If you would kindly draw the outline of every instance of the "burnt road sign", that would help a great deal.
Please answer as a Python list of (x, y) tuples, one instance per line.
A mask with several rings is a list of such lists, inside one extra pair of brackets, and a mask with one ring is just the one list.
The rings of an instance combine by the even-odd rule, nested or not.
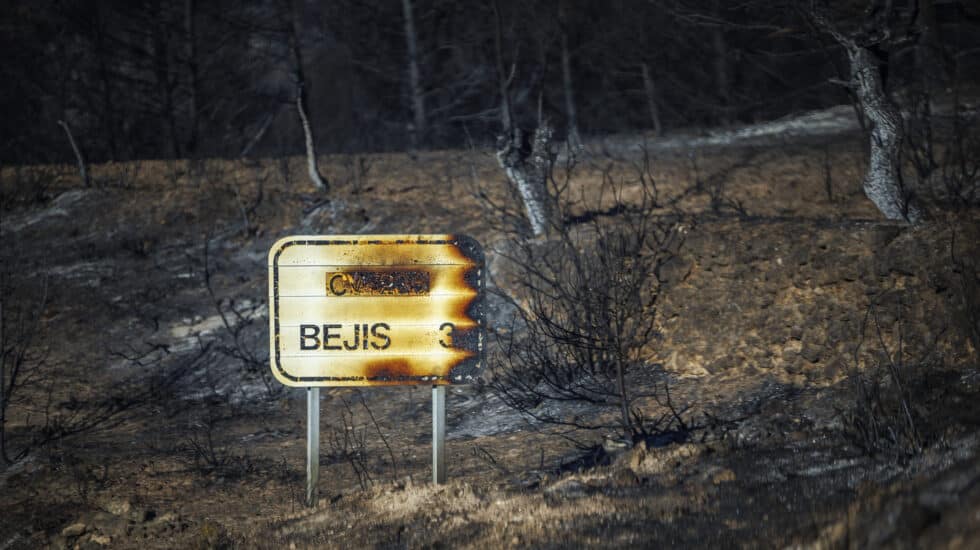
[(288, 386), (353, 386), (419, 384), (445, 385), (471, 382), (482, 368), (485, 336), (484, 319), (484, 257), (479, 243), (464, 235), (347, 235), (339, 236), (290, 236), (277, 241), (269, 252), (270, 360), (274, 376)]

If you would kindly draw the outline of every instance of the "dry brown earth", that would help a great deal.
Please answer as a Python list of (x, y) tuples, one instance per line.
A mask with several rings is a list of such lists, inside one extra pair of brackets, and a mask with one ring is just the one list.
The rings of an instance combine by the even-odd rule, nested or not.
[[(980, 366), (976, 360), (980, 223), (976, 211), (942, 214), (916, 229), (882, 221), (860, 191), (861, 144), (845, 136), (830, 143), (654, 153), (645, 167), (639, 155), (587, 157), (572, 175), (572, 196), (589, 198), (603, 176), (629, 179), (641, 171), (657, 180), (662, 202), (685, 211), (693, 222), (680, 257), (668, 267), (668, 285), (658, 316), (657, 352), (677, 400), (691, 405), (691, 421), (702, 426), (688, 442), (612, 451), (607, 465), (560, 473), (582, 450), (512, 412), (477, 387), (453, 388), (449, 396), (450, 484), (429, 485), (429, 396), (427, 388), (342, 389), (324, 392), (320, 507), (302, 508), (305, 405), (302, 392), (269, 386), (221, 349), (230, 339), (204, 284), (205, 243), (214, 292), (222, 307), (253, 319), (239, 348), (261, 354), (265, 345), (266, 250), (278, 237), (292, 234), (469, 232), (492, 250), (502, 236), (474, 199), (478, 185), (502, 201), (510, 198), (488, 151), (326, 157), (325, 170), (334, 187), (327, 197), (317, 196), (302, 177), (302, 161), (143, 162), (92, 167), (100, 188), (79, 190), (70, 167), (3, 168), (2, 261), (17, 289), (7, 303), (37, 303), (45, 281), (48, 294), (37, 341), (48, 365), (22, 393), (35, 407), (16, 409), (10, 421), (18, 445), (43, 415), (75, 421), (105, 406), (105, 397), (141, 396), (79, 433), (55, 440), (0, 471), (0, 549), (43, 546), (80, 548), (299, 547), (874, 547), (974, 548), (980, 546)], [(927, 448), (917, 457), (869, 457), (848, 442), (842, 421), (855, 399), (847, 376), (897, 352), (900, 341), (905, 358), (924, 358), (914, 390)], [(363, 440), (365, 454), (353, 460), (341, 453), (344, 433)], [(162, 375), (184, 369), (179, 382), (164, 385)], [(601, 442), (608, 433), (577, 434), (581, 441)]]

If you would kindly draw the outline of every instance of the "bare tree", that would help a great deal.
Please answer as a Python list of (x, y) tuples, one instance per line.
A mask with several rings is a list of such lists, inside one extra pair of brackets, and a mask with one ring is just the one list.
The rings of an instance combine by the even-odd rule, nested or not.
[(523, 201), (532, 232), (535, 237), (543, 236), (553, 229), (559, 222), (553, 196), (548, 189), (548, 182), (556, 154), (553, 149), (554, 129), (546, 122), (542, 122), (534, 132), (531, 144), (527, 143), (528, 134), (515, 123), (510, 91), (517, 69), (516, 55), (507, 71), (503, 50), (503, 24), (499, 3), (495, 1), (493, 5), (495, 24), (495, 44), (497, 73), (500, 91), (502, 132), (497, 138), (496, 158), (510, 181), (517, 189)]
[(602, 59), (602, 65), (627, 76), (626, 83), (638, 82), (646, 109), (646, 116), (656, 136), (663, 136), (663, 98), (668, 89), (661, 90), (661, 80), (671, 73), (669, 55), (683, 39), (677, 36), (678, 30), (669, 10), (654, 2), (638, 2), (613, 5), (607, 25), (615, 25), (621, 32), (612, 32), (614, 28), (606, 26), (596, 29), (596, 44), (592, 48)]
[(427, 127), (427, 122), (423, 89), (421, 79), (418, 39), (413, 14), (412, 0), (402, 0), (402, 7), (404, 19), (404, 30), (408, 55), (408, 65), (410, 81), (410, 91), (414, 125), (410, 134), (413, 146), (418, 147), (425, 138)]
[(525, 145), (525, 133), (519, 128), (511, 130), (509, 137), (506, 135), (499, 137), (496, 155), (498, 162), (511, 182), (517, 189), (524, 204), (528, 221), (535, 237), (546, 235), (560, 224), (554, 197), (548, 189), (548, 178), (554, 163), (556, 154), (554, 150), (553, 129), (547, 122), (543, 122), (535, 131), (530, 149)]
[(171, 159), (176, 159), (182, 156), (182, 149), (178, 127), (177, 94), (179, 72), (175, 65), (176, 54), (174, 45), (171, 38), (173, 9), (171, 5), (157, 3), (154, 7), (156, 12), (151, 20), (151, 48), (152, 71), (154, 82), (154, 89), (159, 93), (161, 110), (160, 114), (163, 124), (166, 129)]
[(582, 147), (574, 92), (573, 78), (571, 64), (571, 55), (569, 47), (569, 38), (571, 21), (566, 4), (562, 2), (559, 9), (559, 20), (561, 39), (561, 58), (562, 78), (567, 124), (567, 141), (570, 147), (575, 148)]
[(895, 12), (895, 6), (890, 2), (883, 6), (876, 0), (872, 0), (861, 29), (849, 33), (844, 31), (834, 23), (826, 11), (819, 6), (813, 4), (806, 13), (817, 28), (831, 36), (846, 52), (850, 68), (850, 79), (844, 84), (854, 91), (864, 116), (871, 122), (869, 167), (862, 183), (865, 193), (887, 219), (918, 223), (923, 220), (923, 212), (903, 184), (901, 161), (901, 150), (904, 132), (902, 116), (898, 106), (889, 98), (882, 72), (887, 60), (882, 59), (890, 48), (908, 39), (908, 29), (899, 33), (895, 19), (902, 20)]
[(318, 190), (326, 192), (329, 188), (327, 181), (319, 171), (315, 141), (308, 114), (308, 107), (306, 95), (307, 86), (304, 69), (304, 59), (300, 37), (298, 16), (290, 4), (289, 39), (292, 50), (294, 63), (293, 72), (296, 90), (295, 102), (304, 135), (304, 139), (307, 162), (307, 170), (310, 180)]
[(494, 36), (495, 62), (500, 100), (500, 120), (504, 133), (510, 132), (514, 126), (514, 115), (511, 100), (510, 88), (514, 80), (517, 68), (516, 59), (508, 68), (505, 62), (503, 48), (504, 34), (502, 16), (499, 1), (495, 0), (492, 4), (494, 23)]
[[(725, 37), (725, 26), (718, 24), (710, 26), (712, 45), (714, 56), (714, 67), (715, 83), (719, 100), (721, 104), (722, 122), (726, 124), (733, 122), (731, 87), (731, 81), (729, 55), (729, 47)], [(714, 0), (712, 9), (713, 15), (717, 20), (723, 20), (721, 0)]]
[(188, 76), (187, 95), (188, 136), (186, 142), (186, 150), (193, 155), (197, 150), (200, 129), (199, 112), (199, 91), (200, 85), (198, 71), (197, 28), (195, 23), (197, 3), (193, 0), (184, 0), (184, 29), (185, 51), (185, 62)]
[(64, 130), (66, 134), (76, 159), (78, 166), (81, 181), (84, 187), (89, 187), (91, 183), (85, 159), (80, 149), (68, 124), (63, 120), (59, 120), (58, 123)]
[(641, 65), (641, 73), (647, 105), (653, 128), (656, 136), (659, 137), (663, 135), (663, 131), (655, 84), (651, 76), (649, 65), (645, 60)]
[(321, 175), (319, 170), (315, 142), (311, 125), (307, 113), (306, 101), (304, 93), (304, 85), (302, 80), (298, 80), (296, 88), (296, 105), (304, 134), (304, 139), (307, 163), (307, 170), (310, 180), (319, 191), (327, 191), (329, 188), (326, 179)]

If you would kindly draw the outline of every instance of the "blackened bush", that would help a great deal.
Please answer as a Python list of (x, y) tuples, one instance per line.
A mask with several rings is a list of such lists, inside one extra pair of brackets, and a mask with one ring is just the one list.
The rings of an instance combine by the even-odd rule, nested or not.
[[(515, 236), (499, 247), (496, 282), (501, 297), (512, 306), (513, 317), (493, 330), (495, 344), (488, 354), (491, 371), (488, 387), (506, 404), (536, 420), (574, 428), (619, 428), (628, 440), (663, 426), (664, 419), (651, 425), (636, 403), (639, 398), (666, 397), (655, 392), (653, 356), (658, 335), (654, 319), (665, 280), (660, 271), (676, 255), (687, 230), (678, 215), (664, 215), (649, 172), (640, 170), (640, 177), (624, 181), (614, 179), (607, 170), (600, 188), (582, 202), (596, 207), (576, 216), (563, 216), (565, 222), (544, 237), (530, 240)], [(557, 203), (567, 215), (570, 203), (559, 194)], [(581, 407), (598, 414), (573, 415), (569, 411)], [(672, 407), (667, 423), (681, 420)], [(616, 412), (611, 422), (603, 412)]]
[[(904, 317), (905, 306), (899, 295), (896, 303), (888, 304), (895, 312), (894, 337), (888, 337), (879, 316), (882, 305), (873, 301), (868, 309), (861, 330), (859, 342), (854, 351), (854, 363), (848, 378), (850, 397), (846, 406), (839, 411), (846, 439), (869, 456), (912, 456), (920, 454), (930, 440), (925, 425), (926, 417), (924, 384), (933, 369), (931, 347), (927, 347), (918, 357), (913, 357), (907, 338)], [(868, 340), (873, 362), (862, 370), (858, 368), (858, 355)]]

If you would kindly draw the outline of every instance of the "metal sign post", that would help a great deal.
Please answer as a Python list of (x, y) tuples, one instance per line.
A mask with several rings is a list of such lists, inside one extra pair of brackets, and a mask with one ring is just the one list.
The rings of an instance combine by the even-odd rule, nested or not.
[(307, 470), (306, 503), (307, 507), (316, 507), (318, 499), (317, 489), (319, 474), (319, 422), (320, 418), (319, 401), (319, 387), (307, 387)]
[(432, 393), (432, 398), (433, 438), (432, 442), (433, 460), (433, 483), (438, 484), (442, 484), (446, 482), (447, 475), (446, 470), (445, 435), (446, 427), (446, 417), (445, 402), (446, 390), (445, 386), (433, 386)]
[(463, 234), (434, 235), (363, 235), (291, 236), (278, 240), (268, 252), (270, 364), (275, 379), (288, 386), (307, 387), (307, 506), (316, 506), (319, 468), (319, 387), (417, 385), (433, 385), (433, 482), (444, 483), (447, 479), (445, 442), (446, 420), (445, 405), (446, 385), (472, 383), (483, 371), (485, 350), (485, 258), (479, 242)]

